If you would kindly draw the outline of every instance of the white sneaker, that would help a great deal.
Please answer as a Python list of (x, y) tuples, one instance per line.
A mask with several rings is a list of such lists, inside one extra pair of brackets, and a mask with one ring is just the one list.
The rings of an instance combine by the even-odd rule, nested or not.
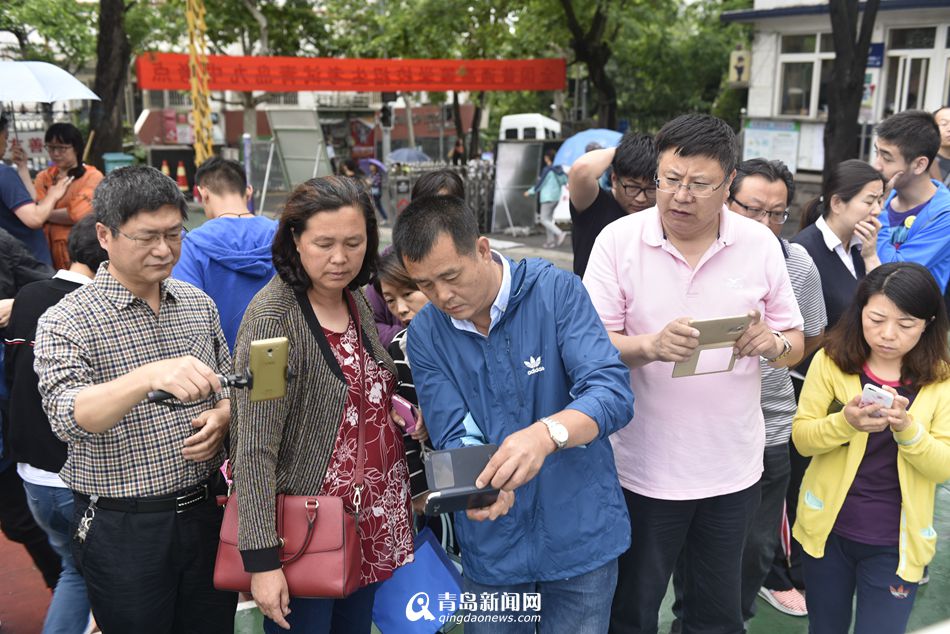
[(805, 598), (797, 589), (793, 589), (784, 591), (773, 591), (762, 586), (757, 594), (761, 597), (776, 609), (783, 613), (793, 616), (808, 616)]

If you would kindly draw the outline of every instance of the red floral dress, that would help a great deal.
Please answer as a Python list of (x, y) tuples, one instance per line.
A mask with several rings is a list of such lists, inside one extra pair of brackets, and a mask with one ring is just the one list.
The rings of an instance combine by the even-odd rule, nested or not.
[[(364, 347), (361, 364), (357, 357), (358, 340), (356, 326), (351, 318), (345, 333), (336, 333), (323, 328), (324, 333), (343, 372), (348, 386), (347, 398), (340, 430), (323, 484), (321, 495), (342, 497), (347, 508), (354, 508), (354, 482), (359, 432), (358, 427), (360, 400), (363, 399), (365, 434), (364, 486), (359, 526), (363, 559), (361, 574), (361, 586), (390, 578), (395, 568), (410, 562), (413, 557), (413, 539), (411, 527), (411, 504), (408, 471), (401, 431), (389, 419), (390, 401), (395, 385), (395, 377), (384, 367), (379, 366)], [(365, 380), (360, 378), (365, 367)]]

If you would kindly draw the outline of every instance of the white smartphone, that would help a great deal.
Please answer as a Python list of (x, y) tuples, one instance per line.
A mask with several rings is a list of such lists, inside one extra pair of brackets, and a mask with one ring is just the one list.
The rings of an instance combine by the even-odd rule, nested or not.
[[(860, 406), (865, 407), (874, 404), (878, 404), (885, 408), (891, 408), (894, 400), (894, 395), (880, 387), (870, 384), (864, 384)], [(880, 417), (884, 415), (879, 410), (872, 415), (876, 417)]]

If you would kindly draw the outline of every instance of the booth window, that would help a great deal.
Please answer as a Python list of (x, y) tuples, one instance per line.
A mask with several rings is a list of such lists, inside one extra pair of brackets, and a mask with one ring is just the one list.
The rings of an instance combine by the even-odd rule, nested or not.
[(781, 39), (779, 61), (780, 81), (776, 114), (811, 119), (827, 116), (827, 89), (830, 83), (832, 64), (834, 53), (833, 41), (830, 33), (810, 34), (783, 35)]
[(913, 27), (909, 28), (889, 29), (887, 37), (887, 55), (883, 82), (884, 88), (883, 118), (905, 110), (923, 108), (926, 103), (928, 88), (940, 90), (936, 86), (928, 87), (928, 79), (932, 64), (938, 63), (937, 50), (936, 27)]

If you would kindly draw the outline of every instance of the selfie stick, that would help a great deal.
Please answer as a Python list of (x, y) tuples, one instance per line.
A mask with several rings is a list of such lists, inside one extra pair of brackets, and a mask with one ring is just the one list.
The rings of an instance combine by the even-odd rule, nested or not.
[[(216, 375), (220, 382), (222, 387), (253, 388), (253, 379), (250, 373), (248, 372), (242, 375), (238, 374), (224, 375), (220, 374)], [(171, 393), (163, 390), (156, 390), (148, 392), (147, 402), (155, 403), (170, 399), (175, 398)]]

